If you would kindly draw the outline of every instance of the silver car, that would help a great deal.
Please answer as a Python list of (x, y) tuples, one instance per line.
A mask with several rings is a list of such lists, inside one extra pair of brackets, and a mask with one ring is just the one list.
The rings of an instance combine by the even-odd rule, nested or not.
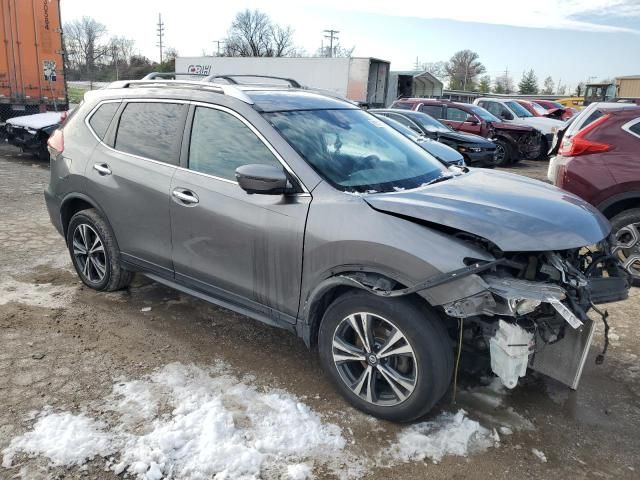
[(45, 196), (51, 220), (66, 241), (79, 278), (91, 288), (106, 292), (127, 287), (135, 271), (163, 284), (299, 335), (310, 348), (317, 350), (329, 378), (354, 406), (382, 418), (405, 422), (426, 414), (447, 392), (460, 359), (495, 373), (509, 389), (532, 368), (577, 388), (594, 327), (587, 314), (594, 304), (626, 298), (629, 282), (610, 253), (610, 225), (598, 211), (576, 197), (539, 182), (504, 173), (463, 168), (448, 169), (418, 145), (349, 102), (299, 88), (162, 80), (120, 81), (86, 95), (84, 101), (50, 138), (51, 178)]

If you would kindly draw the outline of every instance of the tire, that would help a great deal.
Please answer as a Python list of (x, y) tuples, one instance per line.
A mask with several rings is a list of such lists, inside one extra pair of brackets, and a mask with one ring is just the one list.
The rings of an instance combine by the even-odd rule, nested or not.
[[(66, 237), (68, 247), (74, 267), (80, 278), (88, 287), (100, 291), (115, 291), (128, 286), (133, 277), (133, 273), (122, 268), (120, 264), (120, 254), (115, 237), (109, 225), (95, 209), (88, 209), (77, 212), (70, 220)], [(83, 250), (90, 253), (82, 253)]]
[[(379, 418), (397, 422), (408, 422), (424, 416), (445, 394), (451, 382), (454, 363), (452, 343), (439, 317), (432, 311), (419, 303), (408, 298), (383, 298), (361, 291), (350, 291), (335, 300), (325, 311), (319, 330), (318, 345), (321, 362), (326, 372), (341, 394), (356, 408)], [(353, 326), (355, 322), (362, 333), (363, 313), (367, 313), (368, 323), (373, 325), (371, 334), (365, 337), (374, 340), (373, 349), (361, 348), (368, 340), (358, 336)], [(386, 345), (385, 339), (392, 338), (395, 330), (403, 337)], [(391, 372), (409, 388), (390, 380), (387, 372)], [(402, 353), (386, 356), (390, 351), (402, 351)], [(373, 378), (373, 389), (369, 382)]]
[(499, 138), (495, 140), (496, 148), (495, 158), (495, 163), (494, 163), (496, 167), (505, 167), (511, 164), (513, 161), (514, 154), (513, 153), (513, 149), (510, 143), (506, 140)]
[(624, 211), (616, 215), (611, 219), (612, 229), (614, 235), (618, 241), (622, 243), (614, 247), (614, 253), (624, 264), (634, 257), (637, 257), (637, 260), (625, 268), (632, 277), (632, 282), (634, 286), (640, 286), (640, 208), (636, 208)]
[(541, 137), (540, 143), (541, 143), (539, 155), (534, 159), (540, 161), (547, 160), (548, 158), (548, 154), (549, 148), (550, 148), (546, 139), (547, 138)]

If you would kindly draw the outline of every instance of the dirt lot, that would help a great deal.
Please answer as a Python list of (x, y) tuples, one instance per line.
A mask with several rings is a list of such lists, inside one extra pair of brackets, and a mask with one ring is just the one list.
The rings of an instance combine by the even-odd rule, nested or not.
[[(470, 450), (467, 456), (451, 454), (434, 463), (433, 456), (385, 457), (409, 428), (372, 419), (353, 410), (338, 396), (323, 375), (315, 355), (308, 352), (302, 342), (289, 334), (170, 290), (139, 276), (128, 291), (106, 294), (96, 293), (82, 286), (73, 272), (64, 243), (50, 224), (41, 193), (49, 177), (48, 166), (5, 146), (0, 151), (0, 429), (0, 451), (33, 427), (46, 412), (63, 412), (90, 417), (117, 430), (115, 415), (109, 405), (115, 389), (132, 387), (170, 364), (193, 365), (203, 368), (223, 365), (227, 374), (248, 386), (242, 395), (258, 398), (266, 392), (278, 391), (282, 398), (297, 398), (299, 413), (316, 412), (322, 424), (335, 424), (345, 442), (331, 458), (306, 462), (316, 478), (357, 477), (371, 479), (462, 478), (638, 478), (640, 474), (640, 365), (640, 335), (636, 332), (640, 297), (634, 289), (629, 300), (608, 306), (612, 325), (612, 345), (604, 365), (597, 366), (593, 360), (603, 344), (598, 331), (578, 392), (574, 392), (550, 380), (533, 376), (514, 390), (483, 389), (467, 382), (455, 406), (445, 401), (429, 419), (443, 418), (441, 412), (456, 412), (462, 408), (485, 428), (498, 433), (492, 445)], [(23, 449), (0, 469), (0, 479), (116, 478), (117, 468), (109, 468), (125, 454), (123, 448), (110, 455), (98, 455), (77, 465), (52, 460), (53, 456)], [(287, 457), (271, 452), (271, 470), (262, 468), (260, 477), (281, 477)], [(514, 169), (517, 173), (544, 179), (546, 164), (532, 161)], [(147, 428), (174, 414), (166, 407), (152, 420), (140, 422), (139, 428)], [(308, 456), (318, 459), (318, 452), (297, 454), (301, 462)], [(186, 470), (175, 469), (172, 478), (187, 477)], [(242, 420), (234, 416), (236, 432), (242, 433)], [(200, 477), (194, 474), (188, 478), (214, 478), (212, 471)], [(289, 478), (296, 478), (296, 469), (288, 469)], [(237, 478), (228, 472), (215, 478)], [(233, 409), (226, 396), (224, 408)], [(82, 440), (71, 448), (83, 449)], [(172, 468), (164, 464), (165, 476)]]

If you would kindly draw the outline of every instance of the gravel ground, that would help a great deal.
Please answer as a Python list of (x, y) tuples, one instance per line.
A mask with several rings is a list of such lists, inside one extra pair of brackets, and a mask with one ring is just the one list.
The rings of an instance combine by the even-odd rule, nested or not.
[[(96, 410), (94, 405), (109, 394), (116, 378), (140, 378), (173, 362), (206, 366), (223, 360), (238, 377), (251, 376), (257, 388), (277, 388), (296, 396), (328, 422), (334, 423), (342, 429), (350, 456), (359, 466), (362, 479), (572, 478), (637, 478), (640, 474), (640, 369), (638, 363), (640, 337), (636, 330), (640, 296), (635, 288), (629, 300), (608, 306), (612, 327), (612, 344), (604, 365), (596, 366), (593, 359), (602, 346), (602, 336), (597, 332), (579, 390), (574, 392), (546, 378), (533, 375), (514, 390), (500, 395), (499, 402), (487, 402), (487, 395), (475, 394), (473, 380), (464, 381), (457, 406), (445, 400), (432, 415), (461, 408), (488, 428), (502, 427), (499, 446), (465, 457), (448, 455), (438, 465), (428, 460), (407, 462), (390, 467), (379, 461), (379, 452), (393, 442), (404, 427), (373, 419), (354, 410), (339, 397), (322, 373), (316, 356), (308, 352), (302, 342), (291, 335), (137, 277), (130, 289), (115, 293), (96, 293), (82, 286), (72, 269), (64, 243), (49, 222), (42, 194), (49, 174), (47, 165), (7, 147), (0, 147), (0, 386), (0, 450), (33, 426), (33, 413), (46, 407), (76, 413)], [(42, 458), (20, 455), (11, 468), (0, 468), (0, 479), (119, 478), (105, 468), (105, 460), (97, 457), (82, 467), (55, 467)], [(541, 179), (546, 175), (546, 162), (525, 162), (510, 171)], [(336, 474), (316, 467), (315, 478), (334, 478)]]

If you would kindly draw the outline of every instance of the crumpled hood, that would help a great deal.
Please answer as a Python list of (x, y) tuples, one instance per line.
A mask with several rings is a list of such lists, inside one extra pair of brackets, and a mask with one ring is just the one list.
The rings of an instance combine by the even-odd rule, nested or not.
[(514, 121), (514, 123), (528, 125), (538, 129), (544, 134), (551, 134), (553, 128), (561, 127), (565, 123), (560, 120), (543, 117), (528, 117), (526, 118), (520, 118)]
[(453, 228), (480, 236), (489, 240), (505, 252), (565, 250), (595, 244), (609, 234), (611, 226), (604, 216), (592, 206), (574, 195), (538, 181), (507, 173), (474, 169), (468, 173), (428, 186), (404, 192), (377, 194), (370, 194), (363, 197), (370, 206), (381, 212), (391, 213)]
[(448, 140), (458, 143), (465, 143), (482, 146), (486, 148), (490, 148), (494, 146), (492, 142), (481, 136), (464, 132), (451, 131), (443, 132), (437, 132), (437, 141)]

